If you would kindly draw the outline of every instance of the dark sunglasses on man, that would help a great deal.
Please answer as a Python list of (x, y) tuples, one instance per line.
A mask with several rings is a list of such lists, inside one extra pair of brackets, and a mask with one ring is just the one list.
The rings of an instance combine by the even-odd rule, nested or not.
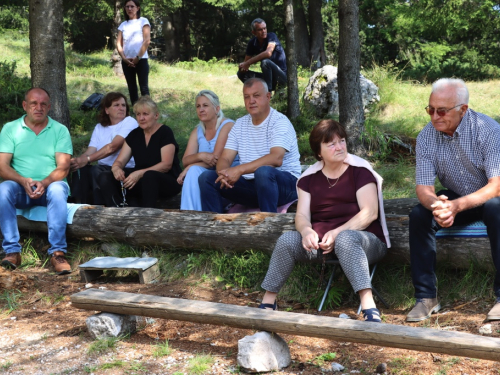
[(463, 105), (464, 104), (460, 104), (448, 109), (444, 108), (436, 108), (429, 106), (425, 107), (427, 113), (431, 116), (435, 115), (433, 114), (436, 113), (437, 113), (438, 116), (442, 117), (446, 115), (447, 113), (453, 109)]

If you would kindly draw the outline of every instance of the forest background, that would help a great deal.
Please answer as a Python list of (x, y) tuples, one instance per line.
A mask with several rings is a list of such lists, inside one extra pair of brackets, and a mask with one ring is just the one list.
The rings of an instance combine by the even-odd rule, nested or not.
[[(382, 65), (390, 63), (401, 69), (403, 77), (423, 82), (430, 82), (442, 76), (456, 76), (468, 80), (500, 78), (500, 58), (497, 32), (500, 28), (500, 5), (497, 1), (460, 0), (360, 0), (359, 4), (361, 51), (361, 63), (366, 69), (374, 64)], [(284, 10), (282, 1), (272, 2), (245, 0), (145, 0), (143, 4), (142, 15), (149, 19), (152, 25), (152, 44), (150, 49), (154, 58), (169, 62), (197, 59), (208, 60), (214, 58), (237, 62), (243, 58), (252, 20), (257, 17), (265, 18), (269, 30), (276, 33), (285, 44)], [(64, 26), (65, 38), (76, 52), (91, 52), (112, 47), (114, 33), (121, 14), (120, 0), (64, 0)], [(295, 39), (298, 64), (304, 67), (314, 66), (320, 59), (318, 53), (311, 57), (311, 46), (322, 42), (317, 39), (324, 35), (324, 57), (329, 64), (336, 65), (338, 44), (338, 0), (294, 0)], [(10, 0), (1, 2), (0, 28), (28, 32), (28, 0)], [(319, 22), (323, 32), (315, 31)], [(318, 23), (318, 13), (321, 19)]]

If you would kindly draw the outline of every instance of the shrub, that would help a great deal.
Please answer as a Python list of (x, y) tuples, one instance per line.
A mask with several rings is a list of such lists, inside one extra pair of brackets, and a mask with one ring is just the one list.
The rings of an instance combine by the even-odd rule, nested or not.
[(8, 29), (27, 32), (29, 28), (28, 15), (28, 7), (20, 6), (2, 6), (0, 9), (0, 29)]
[(31, 80), (26, 76), (20, 77), (15, 74), (16, 66), (16, 62), (2, 61), (4, 62), (0, 62), (0, 124), (2, 125), (23, 115), (24, 111), (22, 107), (22, 102), (24, 99), (24, 94), (31, 86)]
[(432, 82), (441, 77), (459, 77), (466, 80), (477, 80), (492, 79), (500, 77), (500, 68), (489, 63), (487, 58), (476, 49), (470, 49), (463, 44), (449, 45), (445, 43), (431, 42), (433, 43), (419, 43), (415, 45), (413, 49), (405, 51), (402, 55), (403, 59), (408, 62), (408, 69), (405, 70), (403, 75), (405, 78), (414, 79), (424, 82)]

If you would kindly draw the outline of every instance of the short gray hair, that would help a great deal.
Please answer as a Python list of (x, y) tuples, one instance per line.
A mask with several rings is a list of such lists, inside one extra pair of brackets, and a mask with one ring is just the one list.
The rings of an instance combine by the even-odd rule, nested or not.
[(266, 95), (269, 91), (269, 89), (267, 84), (266, 81), (261, 78), (255, 77), (249, 79), (244, 82), (244, 88), (247, 87), (251, 87), (257, 82), (259, 82), (263, 84), (265, 91)]
[[(214, 108), (219, 107), (219, 112), (218, 110), (217, 115), (216, 130), (218, 129), (224, 117), (224, 115), (221, 109), (220, 108), (220, 102), (218, 97), (213, 91), (209, 90), (201, 90), (196, 96), (195, 100), (202, 96), (206, 97), (211, 103), (214, 107)], [(202, 128), (204, 135), (206, 130), (205, 126), (201, 120), (198, 125)]]
[[(442, 78), (432, 83), (432, 90), (431, 94), (437, 92), (438, 92), (450, 87), (453, 88), (456, 94), (456, 104), (468, 104), (469, 100), (469, 93), (465, 83), (462, 79), (450, 78)], [(460, 106), (456, 110), (460, 110)]]
[(251, 23), (251, 27), (252, 31), (255, 31), (256, 27), (256, 24), (259, 23), (259, 24), (261, 23), (265, 23), (265, 21), (264, 20), (260, 18), (258, 18), (254, 19)]
[(145, 96), (141, 96), (138, 100), (133, 106), (134, 113), (138, 111), (138, 107), (139, 108), (145, 107), (150, 109), (155, 114), (159, 114), (159, 110), (157, 104), (153, 101), (149, 95), (143, 95)]

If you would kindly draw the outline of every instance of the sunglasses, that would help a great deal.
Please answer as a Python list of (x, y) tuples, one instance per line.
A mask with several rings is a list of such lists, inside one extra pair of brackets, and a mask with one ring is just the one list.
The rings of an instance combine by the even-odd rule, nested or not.
[(426, 111), (430, 116), (434, 115), (434, 113), (437, 113), (438, 116), (442, 117), (446, 115), (447, 113), (453, 109), (463, 105), (464, 104), (460, 104), (448, 109), (444, 108), (439, 108), (437, 109), (433, 107), (429, 106), (425, 107)]

